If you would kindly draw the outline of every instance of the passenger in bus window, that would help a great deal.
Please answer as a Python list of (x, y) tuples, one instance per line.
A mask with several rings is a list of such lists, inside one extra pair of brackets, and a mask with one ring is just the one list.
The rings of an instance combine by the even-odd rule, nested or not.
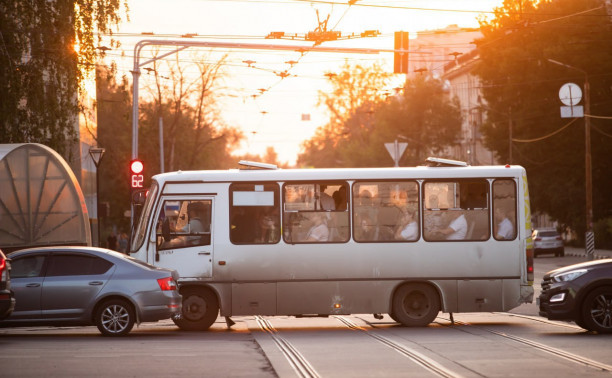
[(405, 209), (402, 213), (400, 220), (394, 235), (396, 240), (416, 240), (418, 237), (418, 226), (416, 220), (415, 211), (411, 209)]
[(340, 188), (333, 193), (332, 197), (334, 201), (335, 205), (335, 209), (339, 211), (345, 211), (347, 208), (347, 197), (346, 192), (347, 194), (346, 186), (342, 185)]
[(258, 219), (259, 233), (257, 243), (276, 243), (279, 239), (279, 230), (277, 222), (278, 216), (274, 214), (274, 211), (262, 210), (258, 212)]
[(208, 231), (203, 224), (203, 220), (205, 216), (206, 209), (204, 203), (195, 201), (188, 204), (187, 209), (188, 222), (180, 231), (183, 235), (173, 238), (163, 243), (162, 248), (175, 248), (185, 246), (200, 244), (204, 232)]
[(449, 220), (448, 226), (446, 228), (438, 229), (437, 232), (445, 236), (446, 240), (464, 240), (466, 236), (468, 228), (467, 221), (463, 212), (455, 210), (451, 210), (446, 213)]
[[(201, 234), (208, 230), (206, 230), (203, 223), (204, 213), (206, 210), (204, 204), (201, 202), (191, 202), (188, 206), (188, 216), (189, 220), (187, 226), (182, 230), (191, 234)], [(187, 237), (186, 242), (188, 244), (194, 245), (199, 244), (200, 238), (201, 240), (201, 235), (192, 235)]]
[(443, 223), (441, 212), (439, 209), (438, 196), (433, 194), (428, 197), (428, 202), (426, 205), (426, 210), (424, 213), (424, 227), (425, 237), (428, 239), (439, 239), (443, 238), (437, 231), (442, 227)]
[(320, 189), (318, 194), (320, 203), (320, 209), (323, 210), (335, 210), (335, 203), (333, 197), (326, 193), (325, 192), (326, 187), (327, 189), (327, 185), (320, 185), (319, 187)]
[(329, 239), (329, 229), (327, 225), (327, 218), (325, 213), (321, 212), (316, 212), (311, 215), (312, 226), (307, 233), (304, 241), (309, 242), (327, 242)]
[(355, 239), (358, 241), (374, 241), (378, 240), (378, 227), (371, 218), (371, 217), (366, 214), (361, 214), (357, 216), (357, 226), (355, 230)]
[(496, 229), (495, 231), (496, 239), (501, 240), (510, 240), (514, 238), (514, 227), (511, 221), (508, 216), (508, 211), (500, 206), (495, 208), (495, 213)]

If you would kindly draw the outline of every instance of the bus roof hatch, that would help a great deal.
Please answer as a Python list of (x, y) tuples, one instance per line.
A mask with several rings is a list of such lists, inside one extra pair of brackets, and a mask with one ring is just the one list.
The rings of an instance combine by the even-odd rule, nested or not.
[(240, 160), (238, 164), (244, 167), (240, 169), (269, 169), (274, 170), (278, 169), (277, 165), (265, 163), (256, 162), (244, 160)]
[(428, 157), (426, 160), (426, 164), (424, 165), (431, 167), (467, 167), (468, 165), (466, 162), (455, 160), (439, 158), (432, 157)]

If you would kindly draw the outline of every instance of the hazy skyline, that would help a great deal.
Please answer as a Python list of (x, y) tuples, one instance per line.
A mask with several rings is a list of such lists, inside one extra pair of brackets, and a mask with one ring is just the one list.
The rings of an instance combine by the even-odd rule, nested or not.
[[(174, 39), (183, 34), (195, 34), (208, 37), (202, 40), (222, 40), (228, 42), (273, 43), (287, 42), (262, 38), (272, 32), (303, 35), (317, 27), (317, 10), (320, 22), (329, 17), (326, 29), (339, 31), (344, 35), (377, 29), (382, 34), (375, 38), (362, 38), (323, 43), (325, 46), (362, 47), (392, 49), (393, 45), (393, 32), (402, 30), (412, 32), (440, 29), (455, 23), (461, 27), (478, 27), (476, 11), (490, 12), (495, 6), (500, 6), (503, 0), (449, 1), (445, 0), (356, 2), (359, 4), (373, 4), (383, 7), (350, 6), (328, 2), (282, 1), (253, 0), (249, 1), (181, 0), (129, 0), (130, 22), (124, 21), (118, 30), (124, 57), (119, 59), (120, 52), (110, 52), (109, 57), (118, 61), (119, 73), (131, 79), (134, 43), (146, 37), (138, 34), (142, 32), (166, 35), (165, 39)], [(311, 137), (317, 127), (328, 122), (323, 108), (316, 108), (318, 91), (326, 88), (327, 82), (324, 73), (328, 71), (338, 71), (348, 57), (335, 53), (310, 53), (301, 58), (298, 52), (273, 51), (232, 50), (228, 57), (224, 85), (227, 95), (222, 101), (221, 115), (226, 124), (240, 127), (247, 137), (238, 153), (250, 152), (263, 155), (268, 146), (274, 147), (282, 162), (294, 163), (302, 141)], [(349, 62), (367, 65), (379, 60), (392, 71), (392, 53), (383, 53), (376, 55), (348, 55)], [(285, 71), (293, 75), (282, 79), (275, 72)], [(245, 60), (255, 61), (254, 68), (244, 64)], [(302, 114), (310, 114), (310, 121), (302, 121)], [(261, 89), (268, 89), (262, 96), (256, 96)], [(302, 40), (289, 42), (293, 44), (307, 44)], [(398, 74), (396, 80), (401, 82), (404, 76)], [(290, 61), (300, 61), (295, 65), (284, 63)], [(181, 52), (181, 57), (187, 57), (189, 52)]]

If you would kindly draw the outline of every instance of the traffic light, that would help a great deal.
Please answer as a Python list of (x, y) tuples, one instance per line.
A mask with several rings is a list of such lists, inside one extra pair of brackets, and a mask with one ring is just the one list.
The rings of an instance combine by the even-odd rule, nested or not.
[(130, 162), (130, 180), (132, 189), (140, 189), (144, 188), (144, 165), (141, 160), (135, 159)]
[[(408, 52), (399, 53), (395, 51), (394, 56), (394, 73), (408, 73), (408, 68), (409, 56)], [(409, 46), (409, 33), (401, 31), (399, 32), (395, 32), (394, 47), (395, 50), (408, 50)]]

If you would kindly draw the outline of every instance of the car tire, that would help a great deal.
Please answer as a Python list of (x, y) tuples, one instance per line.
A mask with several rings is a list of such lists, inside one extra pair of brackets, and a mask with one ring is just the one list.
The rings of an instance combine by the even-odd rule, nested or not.
[(585, 298), (582, 304), (581, 310), (582, 316), (582, 323), (584, 323), (584, 328), (600, 333), (612, 333), (612, 286), (604, 286), (592, 290)]
[(180, 292), (183, 298), (182, 307), (182, 311), (180, 315), (173, 318), (174, 323), (183, 330), (192, 331), (200, 331), (207, 330), (214, 323), (218, 316), (219, 310), (219, 305), (216, 295), (209, 290), (205, 289), (196, 289), (190, 288)]
[(421, 327), (429, 325), (436, 317), (440, 310), (440, 299), (436, 290), (431, 286), (427, 284), (418, 283), (416, 284), (406, 284), (399, 288), (394, 295), (393, 300), (393, 308), (392, 312), (395, 319), (405, 326), (414, 327)]
[(131, 330), (135, 322), (135, 313), (131, 303), (122, 299), (112, 299), (104, 302), (99, 306), (97, 308), (94, 319), (97, 327), (103, 336), (126, 336)]

